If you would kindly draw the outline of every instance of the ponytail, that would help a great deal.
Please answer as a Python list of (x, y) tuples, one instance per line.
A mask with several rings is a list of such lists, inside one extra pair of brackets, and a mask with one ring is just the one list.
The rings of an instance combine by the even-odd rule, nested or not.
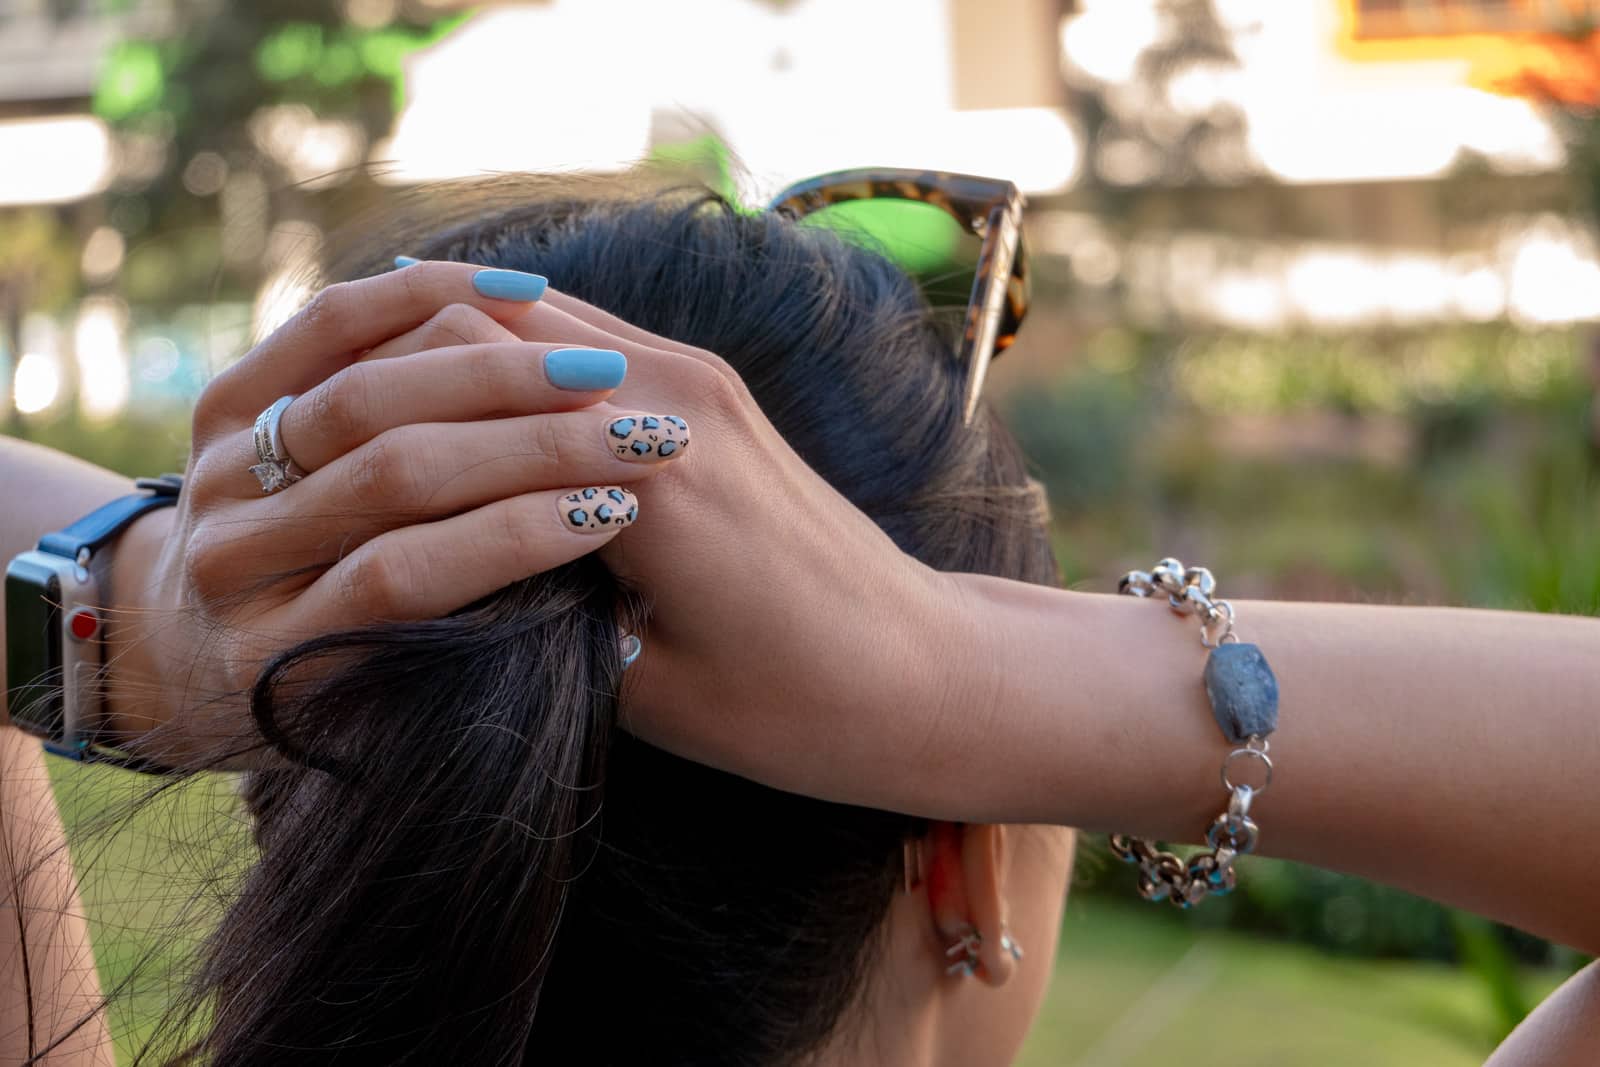
[(263, 673), (252, 696), (265, 731), (298, 766), (252, 773), (244, 790), (255, 816), (260, 857), (208, 945), (194, 1000), (210, 1007), (209, 1028), (184, 1058), (235, 1067), (286, 1063), (521, 1064), (569, 889), (594, 851), (620, 674), (617, 590), (603, 568), (591, 559), (521, 583), (445, 620), (390, 626), (311, 640), (279, 656)]

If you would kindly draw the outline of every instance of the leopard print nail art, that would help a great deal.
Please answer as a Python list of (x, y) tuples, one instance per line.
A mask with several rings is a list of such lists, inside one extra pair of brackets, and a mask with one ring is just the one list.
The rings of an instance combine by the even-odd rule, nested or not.
[(616, 457), (629, 462), (659, 462), (681, 455), (689, 446), (689, 432), (685, 421), (675, 416), (634, 415), (615, 419), (608, 423), (605, 432), (608, 446)]
[(630, 525), (636, 520), (638, 511), (637, 499), (632, 493), (617, 487), (589, 487), (562, 496), (559, 501), (559, 510), (563, 523), (570, 529), (584, 533), (600, 533)]

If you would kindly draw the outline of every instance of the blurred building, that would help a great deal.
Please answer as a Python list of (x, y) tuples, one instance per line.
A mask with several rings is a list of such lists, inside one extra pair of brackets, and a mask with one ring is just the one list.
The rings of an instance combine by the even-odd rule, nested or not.
[(96, 5), (64, 4), (47, 0), (0, 0), (0, 208), (24, 204), (69, 203), (102, 191), (113, 177), (112, 138), (104, 123), (92, 115), (92, 101), (108, 49), (126, 35), (161, 35), (167, 22), (163, 5), (129, 3), (121, 14), (106, 14)]
[[(1065, 189), (1076, 174), (1077, 150), (1060, 76), (1059, 25), (1074, 5), (1055, 0), (810, 0), (785, 4), (752, 0), (675, 0), (670, 4), (620, 0), (549, 0), (486, 10), (440, 43), (412, 57), (405, 75), (408, 102), (391, 139), (377, 146), (374, 156), (394, 163), (390, 179), (403, 182), (493, 170), (608, 169), (626, 166), (666, 143), (709, 134), (728, 145), (747, 173), (754, 199), (801, 177), (866, 163), (1008, 174), (1035, 192)], [(552, 92), (529, 96), (529, 71)], [(594, 47), (603, 41), (603, 67), (596, 69)]]
[(1187, 51), (1174, 37), (1175, 19), (1158, 4), (1089, 0), (1063, 31), (1067, 81), (1106, 106), (1088, 178), (1039, 216), (1041, 245), (1068, 257), (1081, 284), (1116, 288), (1136, 318), (1159, 324), (1214, 324), (1245, 329), (1399, 327), (1442, 321), (1512, 319), (1531, 325), (1600, 317), (1600, 274), (1583, 201), (1568, 178), (1562, 133), (1547, 108), (1507, 92), (1506, 80), (1548, 36), (1594, 5), (1525, 0), (1498, 3), (1389, 0), (1219, 0), (1211, 6), (1221, 47)]
[[(607, 170), (701, 137), (726, 145), (751, 202), (801, 176), (864, 163), (960, 170), (1009, 176), (1027, 191), (1046, 309), (1079, 322), (1128, 319), (1160, 327), (1262, 330), (1391, 328), (1459, 320), (1563, 323), (1600, 317), (1600, 272), (1583, 201), (1565, 171), (1564, 130), (1507, 80), (1521, 70), (1568, 73), (1581, 64), (1548, 42), (1598, 5), (1571, 0), (757, 0), (559, 0), (466, 7), (451, 0), (343, 0), (334, 6), (350, 24), (373, 29), (418, 4), (465, 20), (403, 58), (393, 79), (401, 106), (391, 131), (370, 138), (345, 119), (268, 101), (248, 120), (248, 142), (272, 164), (270, 182), (203, 148), (179, 160), (149, 132), (132, 137), (94, 113), (106, 97), (109, 58), (123, 41), (171, 35), (179, 0), (132, 0), (115, 6), (65, 0), (0, 0), (0, 230), (24, 208), (65, 235), (78, 292), (95, 296), (90, 327), (22, 322), (45, 283), (33, 258), (0, 253), (0, 352), (17, 364), (18, 385), (33, 382), (79, 338), (125, 364), (148, 347), (160, 368), (197, 346), (167, 324), (133, 337), (140, 310), (119, 305), (130, 225), (104, 210), (102, 192), (135, 189), (157, 167), (175, 168), (220, 228), (225, 269), (261, 289), (260, 308), (293, 296), (291, 280), (319, 251), (318, 201), (369, 162), (384, 181), (400, 184), (496, 170)], [(335, 50), (304, 60), (303, 77), (323, 78)]]

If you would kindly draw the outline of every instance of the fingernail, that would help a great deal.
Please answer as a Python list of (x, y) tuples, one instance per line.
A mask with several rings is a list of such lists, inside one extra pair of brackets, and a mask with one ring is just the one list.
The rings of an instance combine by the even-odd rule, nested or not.
[(632, 493), (617, 487), (590, 487), (562, 496), (559, 501), (559, 510), (562, 520), (569, 528), (581, 533), (599, 533), (628, 525), (636, 520), (638, 510), (637, 499)]
[(415, 265), (421, 262), (421, 259), (403, 255), (398, 255), (394, 257), (394, 264), (395, 268), (399, 269)]
[(626, 357), (618, 351), (586, 348), (555, 349), (546, 354), (544, 362), (547, 377), (554, 386), (564, 390), (585, 391), (614, 389), (623, 381), (627, 367)]
[(475, 273), (472, 282), (477, 292), (486, 297), (511, 301), (531, 302), (540, 299), (547, 286), (547, 279), (542, 276), (517, 271), (498, 269), (484, 269)]
[(632, 415), (615, 419), (606, 424), (605, 434), (608, 447), (617, 457), (630, 462), (657, 462), (672, 458), (682, 453), (689, 445), (689, 432), (685, 421), (675, 416)]

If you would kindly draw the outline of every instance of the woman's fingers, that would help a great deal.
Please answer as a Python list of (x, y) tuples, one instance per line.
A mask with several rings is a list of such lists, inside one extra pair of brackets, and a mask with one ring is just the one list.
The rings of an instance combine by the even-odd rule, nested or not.
[[(626, 412), (601, 406), (578, 411), (487, 421), (409, 425), (390, 430), (276, 494), (243, 506), (238, 523), (224, 526), (238, 550), (226, 573), (214, 576), (217, 582), (244, 586), (333, 562), (369, 540), (409, 524), (432, 522), (514, 496), (571, 485), (633, 484), (678, 461), (690, 449), (688, 422), (676, 416)], [(239, 451), (252, 449), (248, 434), (240, 433), (234, 444)]]
[(413, 424), (451, 423), (584, 408), (600, 401), (622, 382), (628, 361), (619, 350), (514, 341), (432, 349), (404, 357), (354, 363), (295, 399), (283, 413), (280, 424), (283, 445), (298, 466), (313, 472), (390, 430)]
[(534, 492), (501, 500), (444, 520), (399, 528), (369, 541), (328, 570), (293, 602), (290, 624), (294, 629), (321, 633), (382, 621), (427, 619), (443, 616), (511, 583), (578, 558), (608, 542), (638, 517), (638, 503), (634, 494), (616, 485)]
[[(362, 361), (380, 360), (408, 355), (435, 348), (519, 340), (518, 335), (510, 330), (505, 323), (468, 304), (451, 304), (441, 309), (420, 325), (368, 350), (358, 358)], [(504, 316), (506, 322), (514, 321), (530, 309), (526, 307), (514, 315)]]
[(421, 324), (450, 304), (467, 304), (497, 319), (514, 315), (542, 296), (547, 284), (541, 276), (454, 263), (428, 262), (369, 278), (332, 285), (318, 293), (303, 309), (208, 386), (204, 399), (215, 414), (248, 420), (279, 396), (304, 392), (363, 352)]
[(547, 291), (543, 305), (574, 320), (636, 345), (662, 350), (703, 360), (713, 358), (708, 352), (647, 331), (566, 293), (551, 289)]
[(391, 430), (263, 502), (282, 512), (285, 528), (282, 535), (286, 540), (330, 539), (345, 549), (403, 524), (434, 520), (476, 508), (498, 499), (574, 484), (633, 483), (681, 459), (689, 450), (689, 425), (677, 416), (626, 412), (599, 407), (582, 411), (466, 423), (410, 425)]

